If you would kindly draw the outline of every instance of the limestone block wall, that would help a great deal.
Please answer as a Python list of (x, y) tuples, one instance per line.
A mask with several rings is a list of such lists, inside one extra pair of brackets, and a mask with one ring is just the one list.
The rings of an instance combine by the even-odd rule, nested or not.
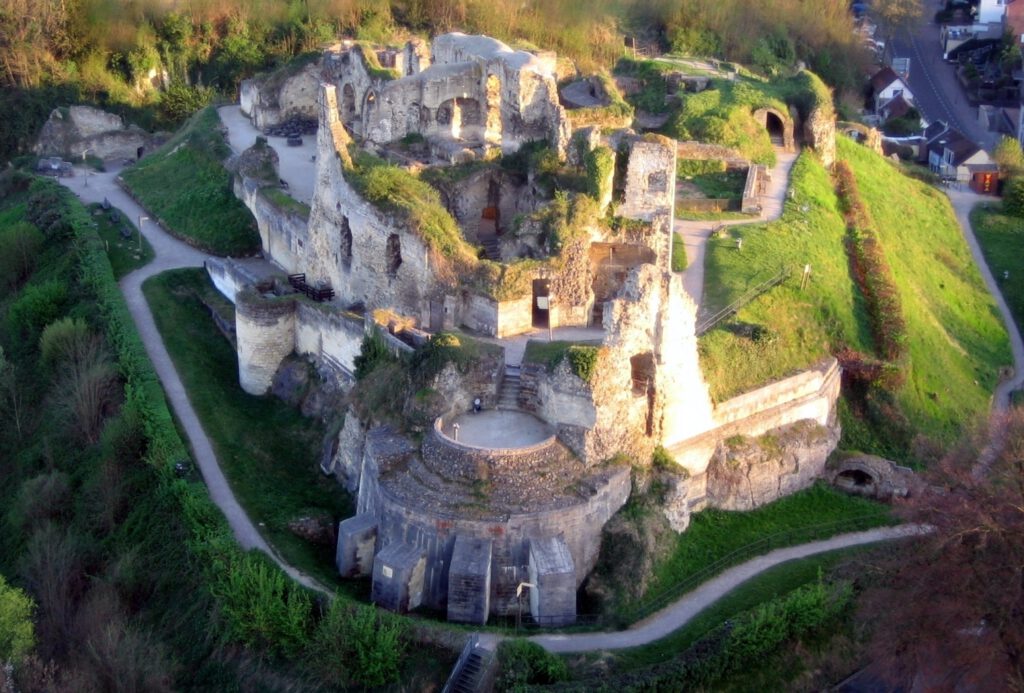
[(316, 118), (316, 98), (322, 72), (321, 61), (316, 61), (305, 66), (298, 71), (282, 79), (279, 75), (272, 75), (243, 80), (240, 86), (240, 110), (249, 117), (254, 127), (262, 129), (274, 126), (293, 116)]
[(804, 419), (812, 419), (823, 426), (829, 423), (839, 391), (840, 383), (840, 368), (835, 358), (829, 358), (811, 369), (730, 399), (717, 406), (713, 412), (716, 425), (723, 426), (757, 418), (756, 422), (751, 420), (744, 435), (756, 436), (768, 430)]
[[(321, 109), (316, 168), (317, 179), (308, 228), (308, 241), (303, 249), (300, 266), (311, 283), (327, 281), (344, 302), (363, 302), (369, 309), (384, 307), (409, 315), (420, 315), (429, 298), (438, 293), (438, 285), (431, 267), (427, 249), (421, 240), (406, 227), (361, 198), (344, 178), (337, 148), (345, 146), (343, 141), (336, 142), (334, 128), (339, 123), (335, 87), (324, 84), (321, 89)], [(395, 249), (401, 260), (395, 263)]]
[(236, 297), (236, 331), (238, 347), (239, 380), (241, 386), (248, 394), (263, 395), (269, 390), (275, 373), (283, 360), (293, 351), (295, 328), (295, 303), (286, 299), (264, 299), (253, 292), (241, 292)]
[(815, 108), (808, 116), (804, 123), (803, 131), (805, 143), (815, 150), (826, 168), (831, 169), (836, 159), (836, 123), (834, 114), (831, 109)]
[(340, 367), (347, 375), (352, 376), (355, 370), (355, 359), (361, 351), (366, 325), (363, 317), (332, 308), (328, 308), (300, 301), (296, 307), (295, 351), (332, 364), (335, 368)]
[(244, 266), (228, 258), (220, 258), (209, 256), (204, 262), (204, 266), (215, 288), (231, 302), (235, 304), (237, 294), (247, 288), (252, 287), (259, 283), (259, 279)]
[(553, 456), (562, 454), (557, 450), (555, 435), (533, 445), (509, 449), (481, 448), (453, 440), (443, 432), (443, 420), (439, 418), (423, 441), (422, 456), (431, 469), (447, 480), (486, 481), (494, 473), (534, 476), (546, 466)]
[(301, 272), (301, 259), (308, 241), (307, 219), (294, 211), (282, 210), (267, 199), (261, 192), (261, 183), (252, 179), (236, 177), (234, 181), (234, 193), (249, 209), (256, 220), (264, 256), (272, 260), (288, 273)]
[(424, 603), (436, 609), (446, 609), (448, 597), (448, 573), (456, 536), (492, 539), (490, 614), (502, 615), (514, 613), (518, 604), (514, 592), (519, 582), (527, 580), (530, 538), (563, 537), (576, 568), (575, 581), (577, 588), (596, 563), (600, 542), (600, 529), (625, 502), (630, 492), (629, 469), (617, 469), (610, 476), (608, 483), (598, 488), (591, 497), (572, 507), (489, 519), (473, 519), (469, 515), (462, 517), (441, 516), (426, 509), (415, 508), (392, 497), (375, 474), (365, 473), (376, 464), (365, 465), (360, 495), (360, 512), (363, 512), (363, 497), (375, 499), (374, 511), (379, 519), (381, 546), (400, 541), (424, 551), (427, 557), (424, 578)]
[(656, 136), (646, 136), (647, 138), (633, 142), (630, 151), (623, 199), (616, 212), (621, 216), (649, 221), (657, 214), (668, 214), (670, 219), (674, 217), (675, 181), (677, 145), (673, 140)]

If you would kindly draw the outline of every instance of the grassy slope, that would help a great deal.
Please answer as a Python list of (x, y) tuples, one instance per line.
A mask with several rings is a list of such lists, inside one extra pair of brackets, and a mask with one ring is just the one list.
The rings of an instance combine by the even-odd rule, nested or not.
[(123, 178), (129, 189), (146, 208), (160, 218), (171, 232), (197, 247), (219, 255), (246, 255), (258, 251), (260, 243), (255, 221), (246, 207), (233, 194), (231, 176), (221, 164), (230, 151), (220, 132), (221, 124), (215, 108), (208, 107), (193, 116), (183, 128), (159, 150), (123, 173)]
[(863, 198), (877, 224), (879, 237), (901, 294), (907, 327), (910, 362), (907, 381), (897, 398), (914, 428), (946, 444), (955, 440), (965, 424), (971, 424), (987, 412), (1000, 367), (1010, 363), (1008, 337), (960, 231), (947, 197), (933, 187), (906, 177), (880, 157), (846, 139), (839, 138), (839, 156), (847, 160), (853, 169)]
[[(1024, 219), (1003, 214), (998, 203), (976, 206), (971, 215), (972, 226), (988, 264), (999, 284), (1004, 297), (1019, 327), (1024, 324)], [(1004, 272), (1009, 275), (1004, 279)]]
[[(701, 365), (717, 402), (801, 369), (846, 345), (859, 350), (870, 350), (871, 340), (861, 299), (851, 281), (843, 243), (845, 232), (830, 178), (813, 154), (806, 152), (799, 157), (792, 170), (791, 186), (795, 193), (778, 221), (732, 228), (727, 239), (709, 239), (705, 261), (705, 305), (710, 315), (730, 303), (750, 288), (778, 272), (781, 267), (801, 268), (808, 263), (812, 266), (812, 279), (802, 292), (797, 271), (787, 281), (747, 305), (737, 314), (737, 320), (769, 327), (770, 334), (756, 342), (721, 329), (713, 330), (700, 339)], [(737, 250), (736, 237), (743, 240), (742, 250)]]
[[(734, 512), (710, 509), (694, 514), (689, 529), (677, 536), (671, 553), (656, 566), (641, 605), (658, 599), (663, 593), (673, 591), (674, 586), (715, 562), (724, 561), (721, 570), (778, 547), (794, 545), (848, 531), (887, 524), (892, 521), (888, 506), (862, 498), (849, 496), (820, 484), (749, 512)], [(729, 560), (730, 555), (756, 542), (769, 540), (752, 553), (736, 556)]]
[(333, 568), (334, 547), (315, 547), (293, 535), (285, 526), (305, 509), (327, 509), (338, 519), (351, 515), (351, 501), (335, 482), (323, 478), (317, 468), (324, 431), (319, 423), (308, 419), (275, 398), (249, 396), (238, 386), (236, 354), (229, 343), (220, 335), (197, 296), (212, 290), (202, 269), (184, 269), (164, 273), (145, 282), (144, 291), (166, 345), (232, 487), (254, 522), (260, 523), (263, 533), (288, 562), (346, 590), (362, 588), (351, 583), (340, 583)]
[[(882, 243), (901, 293), (907, 324), (910, 360), (906, 383), (897, 396), (904, 413), (918, 431), (947, 444), (985, 412), (999, 366), (1009, 362), (1008, 340), (959, 231), (947, 200), (933, 188), (900, 174), (890, 163), (841, 137), (838, 154), (851, 163), (865, 202), (875, 218)], [(756, 342), (717, 328), (700, 339), (703, 369), (716, 398), (720, 400), (804, 367), (844, 346), (871, 354), (873, 348), (861, 300), (851, 281), (843, 241), (845, 231), (829, 178), (809, 154), (802, 155), (793, 170), (794, 197), (778, 222), (732, 230), (744, 240), (742, 252), (732, 239), (709, 241), (706, 263), (706, 302), (710, 311), (718, 310), (785, 263), (798, 268), (809, 262), (813, 271), (808, 289), (799, 292), (798, 274), (742, 309), (736, 319), (769, 327), (769, 336)]]
[(745, 582), (695, 616), (688, 624), (664, 638), (646, 646), (622, 650), (615, 653), (615, 668), (628, 669), (654, 665), (680, 653), (726, 621), (762, 603), (784, 595), (802, 586), (816, 581), (821, 573), (826, 573), (840, 561), (870, 549), (861, 547), (850, 549), (838, 550), (784, 563), (768, 570)]

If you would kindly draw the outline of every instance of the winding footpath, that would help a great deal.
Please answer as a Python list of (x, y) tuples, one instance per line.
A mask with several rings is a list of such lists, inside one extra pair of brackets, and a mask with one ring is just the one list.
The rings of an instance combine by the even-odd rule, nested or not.
[(985, 259), (970, 222), (970, 213), (974, 206), (983, 202), (991, 202), (992, 198), (967, 191), (949, 190), (948, 194), (964, 237), (983, 279), (999, 310), (1008, 333), (1013, 361), (1013, 374), (998, 384), (993, 395), (989, 425), (989, 442), (979, 455), (978, 461), (972, 470), (972, 475), (977, 478), (985, 475), (1005, 444), (1006, 426), (1006, 414), (1010, 407), (1010, 397), (1012, 392), (1024, 387), (1024, 343), (1020, 330)]
[[(152, 361), (172, 407), (183, 428), (213, 501), (222, 511), (241, 547), (262, 551), (297, 582), (331, 597), (331, 590), (283, 560), (266, 541), (238, 501), (219, 466), (212, 447), (163, 342), (141, 288), (144, 280), (171, 269), (203, 266), (207, 255), (170, 236), (153, 221), (143, 223), (143, 233), (155, 251), (154, 261), (122, 278), (119, 285), (149, 356)], [(830, 551), (920, 535), (930, 530), (914, 524), (839, 535), (826, 540), (776, 550), (734, 567), (708, 581), (670, 605), (624, 631), (559, 635), (538, 635), (530, 639), (551, 652), (564, 653), (630, 648), (651, 643), (682, 627), (702, 611), (747, 580), (781, 563)], [(1024, 342), (983, 256), (969, 224), (969, 211), (981, 198), (973, 193), (953, 192), (949, 194), (965, 237), (983, 277), (1000, 310), (1009, 331), (1015, 366), (1015, 376), (999, 384), (993, 399), (993, 438), (986, 452), (989, 465), (1001, 443), (1001, 431), (995, 423), (1008, 408), (1010, 392), (1024, 384)], [(86, 203), (108, 201), (135, 221), (148, 214), (115, 183), (117, 169), (89, 176), (87, 186), (83, 176), (59, 180)], [(686, 288), (699, 306), (702, 291), (704, 246), (715, 223), (676, 221), (676, 228), (683, 234), (690, 263), (686, 275)], [(776, 166), (761, 217), (751, 221), (724, 222), (729, 225), (740, 223), (757, 223), (779, 217), (784, 204), (790, 169), (796, 155), (783, 155)], [(493, 648), (502, 636), (490, 632), (480, 635), (481, 645)]]
[[(307, 587), (329, 595), (330, 591), (316, 580), (285, 562), (262, 536), (233, 493), (218, 463), (210, 441), (189, 400), (187, 392), (163, 342), (141, 287), (146, 279), (171, 269), (202, 267), (208, 255), (169, 235), (153, 221), (144, 221), (142, 225), (142, 233), (154, 248), (155, 260), (121, 278), (119, 285), (149, 357), (153, 364), (175, 415), (181, 424), (212, 499), (224, 514), (239, 544), (246, 550), (255, 549), (265, 553), (292, 578)], [(89, 174), (87, 180), (80, 170), (74, 178), (57, 179), (86, 203), (101, 202), (106, 199), (136, 222), (149, 214), (118, 186), (115, 180), (120, 170), (115, 168), (103, 173)]]

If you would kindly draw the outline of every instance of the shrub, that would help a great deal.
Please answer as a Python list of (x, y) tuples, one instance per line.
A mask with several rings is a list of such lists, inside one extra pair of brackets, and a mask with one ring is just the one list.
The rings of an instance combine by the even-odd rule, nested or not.
[(406, 655), (407, 640), (402, 620), (389, 614), (379, 613), (371, 607), (348, 604), (337, 598), (331, 605), (313, 634), (307, 654), (309, 662), (321, 677), (330, 684), (341, 687), (356, 685), (362, 687), (379, 686), (398, 681), (401, 664)]
[(0, 231), (0, 281), (4, 281), (7, 286), (18, 286), (30, 276), (35, 266), (36, 260), (43, 244), (43, 236), (35, 226), (26, 222), (20, 222)]
[(295, 656), (308, 638), (312, 603), (308, 593), (289, 579), (275, 566), (270, 565), (267, 558), (260, 554), (248, 553), (226, 566), (226, 572), (211, 586), (226, 618), (226, 625), (231, 636), (249, 646), (273, 650), (287, 657)]
[(699, 159), (677, 159), (677, 176), (683, 178), (712, 173), (723, 173), (727, 170), (727, 166), (726, 162), (722, 160), (712, 159), (703, 160)]
[(532, 685), (552, 684), (569, 679), (569, 673), (566, 663), (559, 657), (548, 652), (538, 644), (522, 639), (501, 641), (497, 653), (500, 671), (496, 684), (498, 691), (521, 691)]
[(376, 330), (363, 337), (360, 354), (354, 358), (355, 376), (357, 380), (362, 380), (380, 365), (395, 361), (384, 340)]
[(71, 490), (69, 476), (62, 472), (52, 471), (29, 478), (22, 483), (18, 495), (18, 499), (11, 511), (9, 518), (12, 524), (16, 524), (28, 529), (35, 530), (45, 522), (63, 517), (69, 509)]
[(45, 282), (28, 286), (11, 305), (8, 318), (13, 329), (25, 335), (33, 335), (38, 332), (46, 325), (60, 317), (68, 304), (68, 295), (66, 285), (56, 280), (50, 280)]
[(600, 348), (595, 346), (577, 345), (571, 345), (566, 352), (566, 357), (574, 374), (585, 382), (590, 383), (595, 373), (600, 353)]
[(95, 336), (91, 332), (85, 321), (79, 318), (66, 317), (49, 324), (43, 329), (39, 342), (41, 364), (47, 368), (56, 366), (69, 361), (80, 361), (86, 358), (85, 352), (91, 348), (95, 341)]
[(36, 604), (25, 592), (8, 584), (4, 576), (0, 574), (0, 663), (18, 664), (35, 647), (35, 632), (32, 619)]
[(1024, 217), (1024, 177), (1017, 177), (1012, 179), (1006, 184), (1003, 195), (1003, 208), (1006, 214), (1017, 217)]

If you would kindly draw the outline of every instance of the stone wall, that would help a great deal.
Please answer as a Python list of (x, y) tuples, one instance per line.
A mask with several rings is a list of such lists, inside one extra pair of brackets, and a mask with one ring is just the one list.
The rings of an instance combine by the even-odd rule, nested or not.
[(633, 142), (630, 148), (623, 198), (616, 211), (620, 216), (650, 221), (657, 215), (668, 215), (669, 220), (674, 217), (675, 181), (677, 146), (675, 141), (663, 137), (648, 135), (643, 139)]
[(830, 170), (836, 161), (836, 121), (831, 108), (819, 108), (812, 110), (806, 119), (803, 126), (803, 132), (805, 143), (816, 151), (826, 169)]
[(555, 436), (553, 435), (537, 444), (509, 449), (483, 448), (455, 441), (443, 432), (443, 420), (439, 418), (424, 439), (422, 445), (422, 457), (429, 460), (430, 468), (448, 480), (486, 481), (496, 474), (507, 474), (511, 473), (533, 475), (543, 470), (552, 459), (552, 454), (560, 454), (555, 448)]
[(365, 320), (360, 316), (331, 307), (299, 301), (296, 305), (296, 328), (294, 346), (297, 353), (311, 356), (320, 361), (329, 363), (336, 368), (340, 368), (347, 376), (352, 377), (355, 371), (355, 359), (360, 353), (366, 330)]
[(262, 395), (270, 389), (274, 375), (282, 362), (293, 351), (295, 328), (295, 303), (288, 299), (266, 299), (250, 290), (236, 294), (236, 331), (238, 346), (239, 381), (243, 390), (249, 394)]
[(240, 105), (242, 113), (249, 117), (254, 127), (262, 130), (278, 124), (294, 116), (315, 119), (317, 115), (316, 100), (322, 73), (322, 61), (318, 60), (303, 67), (297, 71), (287, 67), (278, 72), (242, 81), (240, 88)]
[(249, 209), (256, 220), (261, 240), (261, 245), (264, 256), (271, 259), (288, 273), (297, 273), (302, 271), (301, 259), (308, 241), (307, 219), (302, 215), (292, 210), (282, 210), (261, 193), (261, 189), (264, 183), (252, 179), (236, 177), (234, 181), (234, 193)]
[[(405, 464), (391, 455), (403, 447), (390, 441), (387, 433), (371, 431), (365, 449), (358, 513), (372, 513), (379, 521), (380, 546), (400, 541), (425, 552), (424, 603), (434, 609), (447, 610), (449, 593), (448, 568), (451, 564), (456, 536), (492, 541), (490, 613), (498, 615), (514, 613), (518, 605), (515, 595), (516, 585), (528, 579), (529, 543), (531, 538), (560, 537), (564, 540), (576, 568), (574, 578), (576, 588), (596, 564), (602, 526), (624, 503), (630, 492), (629, 469), (624, 467), (609, 471), (605, 482), (595, 486), (586, 498), (569, 507), (488, 517), (473, 517), (481, 512), (468, 508), (460, 515), (432, 508), (429, 497), (422, 497), (422, 505), (412, 504), (407, 498), (394, 495), (388, 486), (389, 469), (403, 468)], [(406, 447), (405, 456), (414, 454)]]

